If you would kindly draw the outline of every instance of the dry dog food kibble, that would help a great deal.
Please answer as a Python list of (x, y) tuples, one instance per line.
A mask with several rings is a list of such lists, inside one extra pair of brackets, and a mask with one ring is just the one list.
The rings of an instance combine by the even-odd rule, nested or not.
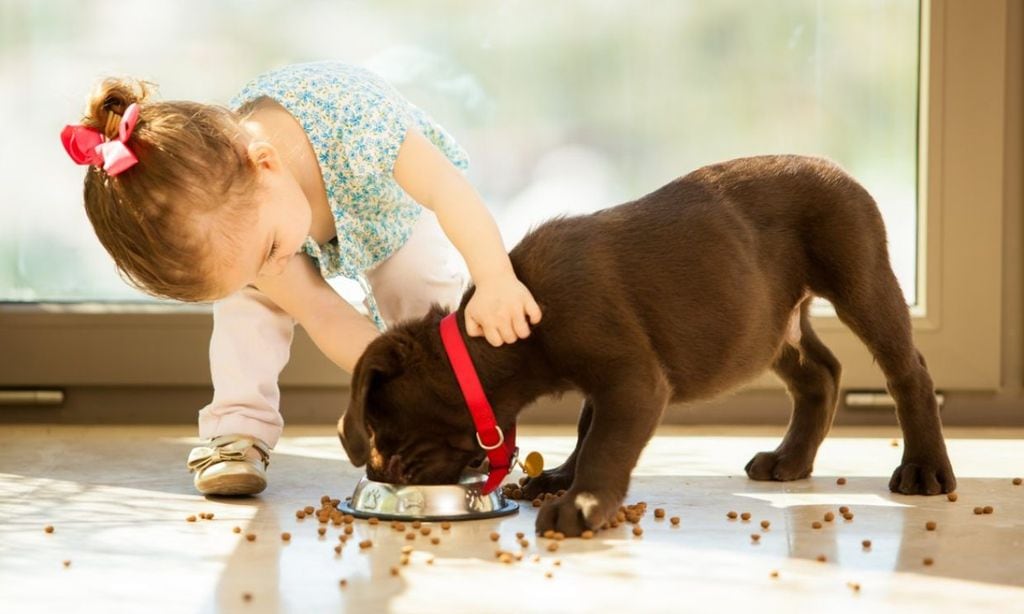
[(64, 560), (63, 563), (63, 565), (65, 568), (70, 567), (71, 563), (71, 560)]
[(560, 541), (565, 539), (565, 534), (561, 532), (555, 531), (552, 537), (557, 541)]
[(281, 539), (284, 541), (290, 541), (292, 535), (288, 532), (283, 532), (281, 535)]
[(751, 517), (751, 513), (747, 512), (740, 513), (740, 517), (742, 521), (749, 521)]
[(680, 517), (676, 516), (670, 517), (670, 521), (673, 526), (678, 526), (680, 522)]
[(441, 526), (442, 530), (450, 530), (451, 526), (450, 522), (445, 521), (441, 523)]
[(824, 520), (828, 522), (829, 522), (833, 521), (835, 517), (833, 513), (831, 512), (827, 512), (824, 516)]
[(345, 588), (347, 586), (348, 582), (346, 579), (340, 579), (339, 581), (339, 585), (341, 588)]
[(522, 539), (525, 537), (525, 533), (521, 532), (517, 532), (516, 534), (516, 538), (518, 539)]
[(761, 520), (760, 524), (763, 529), (768, 529), (770, 526), (770, 521), (766, 520)]
[(296, 512), (296, 518), (302, 520), (300, 519), (304, 519), (306, 515), (304, 511), (303, 510), (299, 510), (297, 511)]
[(409, 531), (405, 536), (406, 540), (414, 540), (417, 534), (413, 531)]
[(994, 510), (995, 509), (991, 506), (984, 506), (983, 511), (984, 514), (992, 514)]
[(326, 528), (324, 527), (319, 527), (317, 530), (318, 534), (321, 536), (325, 535), (326, 531)]
[(848, 513), (849, 513), (849, 508), (846, 506), (841, 506), (839, 509), (840, 514), (844, 515)]
[(379, 519), (375, 517), (370, 517), (367, 522), (371, 525), (378, 525), (379, 523)]
[(252, 533), (249, 533), (245, 536), (247, 541), (252, 542), (256, 540), (256, 535)]
[(530, 544), (529, 540), (528, 540), (524, 538), (524, 539), (519, 540), (519, 543), (522, 548), (528, 548)]
[(367, 549), (373, 546), (372, 540), (368, 539), (360, 542), (359, 541), (359, 545), (360, 549)]
[(634, 536), (641, 536), (643, 533), (643, 529), (638, 525), (633, 527), (633, 531)]
[(929, 557), (925, 557), (923, 560), (923, 564), (927, 566), (931, 566), (933, 563), (933, 559)]
[(581, 538), (586, 539), (592, 539), (594, 536), (594, 532), (591, 530), (584, 530), (581, 535)]
[(730, 511), (726, 513), (728, 519), (736, 519), (738, 516), (737, 512), (733, 511)]
[(188, 522), (196, 522), (196, 517), (195, 515), (191, 515), (186, 518), (187, 523)]
[(847, 481), (845, 477), (838, 477), (836, 483), (839, 485), (844, 485), (848, 482)]
[(431, 540), (430, 539), (432, 545), (438, 545), (440, 542), (440, 538), (438, 537), (432, 537)]
[(827, 557), (823, 554), (819, 554), (816, 560), (819, 562), (825, 562), (827, 561)]
[(428, 527), (424, 526), (420, 528), (420, 532), (423, 536), (427, 536), (430, 535), (431, 531), (431, 527)]
[(776, 570), (772, 570), (770, 573), (770, 577), (774, 578), (778, 578), (779, 576), (779, 572)]
[(853, 582), (852, 581), (847, 583), (847, 586), (853, 590), (855, 592), (859, 592), (861, 587), (859, 583)]
[(396, 566), (392, 566), (390, 569), (390, 574), (393, 576), (398, 576), (399, 574), (399, 568)]
[(243, 600), (247, 602), (252, 600), (252, 594), (248, 592), (246, 592), (242, 594), (242, 596)]
[(926, 530), (930, 531), (934, 531), (935, 530), (937, 526), (936, 522), (932, 521), (928, 521), (925, 526)]
[(758, 534), (751, 534), (751, 539), (753, 543), (758, 543), (760, 539), (761, 536)]
[(496, 532), (492, 532), (489, 537), (491, 541), (496, 542), (500, 539), (500, 534)]
[(984, 513), (982, 507), (974, 507), (972, 512), (976, 515), (980, 515)]
[(48, 526), (44, 527), (44, 531), (49, 534), (54, 532), (54, 527), (51, 525), (46, 525)]
[(1013, 478), (1012, 483), (1014, 485), (1021, 485), (1024, 481), (1019, 477), (1015, 477), (1017, 478)]
[(549, 552), (554, 552), (558, 549), (559, 545), (557, 541), (553, 541), (549, 543), (548, 542), (547, 549)]
[(665, 517), (665, 510), (662, 508), (656, 508), (654, 511), (654, 515), (656, 519), (661, 519)]
[(867, 539), (863, 540), (862, 541), (862, 547), (865, 549), (870, 549), (872, 544), (871, 540)]
[(414, 529), (418, 529), (422, 526), (422, 522), (420, 521), (413, 521), (410, 526)]
[(315, 508), (312, 506), (306, 506), (303, 511), (307, 515), (311, 515), (315, 512)]
[(958, 497), (957, 493), (953, 492), (955, 493), (951, 493), (947, 494), (947, 498), (950, 502), (954, 502), (957, 501)]
[(339, 544), (334, 547), (334, 550), (336, 554), (340, 555), (342, 551), (343, 547), (343, 546)]
[(813, 529), (821, 529), (822, 527), (822, 523), (818, 521), (814, 521), (811, 525)]
[(237, 526), (234, 526), (232, 530), (235, 534), (241, 533), (241, 527)]
[(352, 534), (354, 530), (352, 525), (346, 525), (343, 530), (345, 534), (351, 535)]

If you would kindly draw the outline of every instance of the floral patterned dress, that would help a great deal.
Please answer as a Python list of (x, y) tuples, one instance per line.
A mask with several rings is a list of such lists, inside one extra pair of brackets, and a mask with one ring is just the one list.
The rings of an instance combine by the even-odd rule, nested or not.
[(328, 61), (287, 66), (261, 75), (248, 82), (229, 104), (236, 111), (263, 97), (274, 100), (289, 112), (304, 129), (317, 157), (337, 232), (337, 237), (321, 246), (308, 236), (302, 250), (316, 261), (324, 279), (341, 276), (356, 280), (366, 293), (366, 305), (375, 324), (382, 331), (385, 327), (365, 273), (399, 249), (407, 240), (423, 209), (394, 181), (393, 168), (408, 128), (415, 127), (459, 168), (465, 170), (468, 166), (467, 154), (446, 131), (425, 113), (407, 101), (380, 77), (365, 69), (339, 62)]

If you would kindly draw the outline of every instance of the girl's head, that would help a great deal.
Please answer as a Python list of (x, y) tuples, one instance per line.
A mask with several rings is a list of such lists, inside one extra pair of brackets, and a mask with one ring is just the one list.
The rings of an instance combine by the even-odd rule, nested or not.
[(138, 104), (138, 120), (125, 144), (139, 162), (112, 175), (99, 166), (88, 166), (84, 191), (86, 212), (101, 242), (129, 283), (152, 295), (191, 302), (217, 300), (250, 283), (278, 262), (266, 258), (272, 243), (279, 240), (284, 226), (292, 252), (308, 228), (308, 212), (304, 228), (294, 220), (299, 199), (309, 206), (276, 149), (265, 140), (256, 139), (245, 127), (242, 117), (223, 107), (186, 101), (150, 102), (151, 84), (133, 79), (107, 78), (97, 85), (90, 98), (82, 124), (99, 132), (108, 139), (117, 139), (122, 116), (131, 104)]

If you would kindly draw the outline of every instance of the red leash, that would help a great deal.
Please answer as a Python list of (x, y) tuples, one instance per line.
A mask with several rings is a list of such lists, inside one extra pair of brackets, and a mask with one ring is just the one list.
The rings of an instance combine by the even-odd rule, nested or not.
[(487, 399), (459, 329), (456, 313), (451, 313), (444, 317), (440, 324), (441, 337), (448, 358), (473, 420), (479, 445), (486, 450), (489, 463), (489, 474), (482, 492), (488, 494), (498, 487), (511, 469), (516, 453), (515, 438), (516, 433), (514, 424), (506, 438), (496, 421), (492, 407)]

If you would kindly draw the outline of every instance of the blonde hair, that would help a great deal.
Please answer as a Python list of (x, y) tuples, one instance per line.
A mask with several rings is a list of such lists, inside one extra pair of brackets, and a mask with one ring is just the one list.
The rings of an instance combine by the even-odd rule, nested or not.
[(96, 165), (88, 167), (84, 185), (85, 211), (102, 245), (113, 258), (122, 277), (134, 287), (154, 296), (190, 302), (209, 300), (218, 292), (213, 278), (220, 262), (209, 246), (232, 241), (226, 227), (238, 227), (249, 222), (256, 211), (249, 204), (256, 187), (256, 173), (247, 156), (238, 115), (224, 107), (185, 101), (149, 102), (155, 84), (131, 78), (106, 78), (91, 92), (83, 124), (116, 138), (120, 118), (130, 104), (139, 103), (139, 119), (127, 143), (139, 163), (112, 177)]

